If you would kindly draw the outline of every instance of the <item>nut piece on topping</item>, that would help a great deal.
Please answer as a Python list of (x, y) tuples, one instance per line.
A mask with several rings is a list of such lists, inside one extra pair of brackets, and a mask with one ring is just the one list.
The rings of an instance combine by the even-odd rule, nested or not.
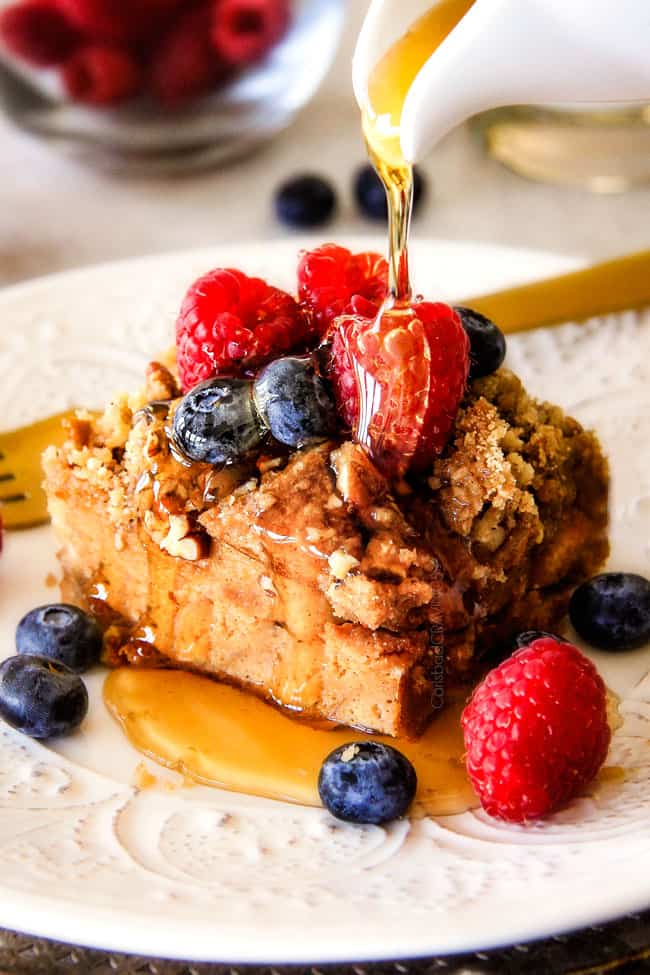
[(186, 515), (169, 515), (169, 530), (167, 535), (160, 543), (160, 547), (171, 555), (189, 561), (195, 561), (207, 557), (210, 547), (209, 538), (204, 532), (191, 530), (189, 519)]
[(343, 548), (339, 548), (329, 556), (328, 561), (331, 573), (335, 578), (340, 580), (346, 577), (353, 569), (357, 568), (360, 564), (359, 560), (345, 551)]
[(344, 501), (359, 511), (367, 509), (388, 493), (388, 485), (386, 480), (359, 446), (351, 442), (346, 442), (331, 454), (332, 466), (336, 475), (336, 484), (338, 492)]
[(158, 361), (153, 361), (148, 364), (145, 374), (145, 394), (147, 401), (156, 402), (176, 399), (181, 395), (181, 391), (176, 380), (167, 366)]

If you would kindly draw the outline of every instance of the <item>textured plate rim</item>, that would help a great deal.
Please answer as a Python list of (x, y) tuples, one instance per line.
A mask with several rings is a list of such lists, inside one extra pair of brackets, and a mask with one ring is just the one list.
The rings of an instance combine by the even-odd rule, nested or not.
[[(106, 938), (106, 923), (111, 913), (109, 909), (103, 911), (75, 904), (70, 906), (75, 912), (75, 934), (68, 939), (55, 922), (50, 922), (46, 915), (51, 911), (52, 899), (26, 894), (24, 900), (0, 888), (0, 924), (8, 929), (28, 935), (111, 952), (181, 961), (222, 963), (236, 965), (319, 965), (365, 963), (389, 963), (497, 949), (562, 935), (610, 922), (650, 907), (650, 881), (643, 889), (631, 894), (627, 902), (618, 904), (614, 914), (605, 910), (577, 910), (569, 923), (566, 919), (566, 911), (558, 905), (556, 918), (540, 926), (528, 921), (519, 922), (507, 938), (486, 936), (477, 943), (469, 943), (462, 931), (443, 937), (438, 936), (435, 944), (415, 952), (408, 943), (396, 946), (396, 951), (391, 957), (376, 954), (370, 947), (352, 956), (332, 950), (325, 960), (307, 956), (284, 941), (273, 942), (272, 950), (257, 951), (252, 944), (244, 955), (241, 950), (241, 935), (208, 942), (204, 923), (178, 919), (173, 930), (158, 927), (148, 941), (143, 935), (142, 926), (145, 915), (141, 914), (125, 923), (121, 918), (119, 937)], [(26, 925), (21, 915), (29, 907), (42, 913), (43, 919), (40, 924)], [(153, 912), (148, 917), (154, 923), (157, 917)], [(12, 898), (11, 910), (6, 909)]]

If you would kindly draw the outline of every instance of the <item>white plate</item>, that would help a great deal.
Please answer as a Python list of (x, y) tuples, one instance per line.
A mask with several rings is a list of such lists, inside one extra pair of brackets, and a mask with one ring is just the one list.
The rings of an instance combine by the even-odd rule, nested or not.
[[(650, 654), (644, 650), (619, 656), (596, 655), (606, 680), (624, 699), (625, 724), (617, 734), (610, 762), (627, 768), (626, 781), (606, 787), (544, 823), (520, 828), (498, 824), (480, 813), (363, 829), (336, 823), (324, 812), (202, 788), (136, 791), (132, 783), (139, 757), (108, 718), (101, 702), (102, 673), (90, 676), (91, 710), (82, 732), (65, 742), (48, 748), (0, 727), (0, 926), (107, 949), (199, 960), (290, 963), (393, 958), (472, 950), (550, 934), (650, 906), (650, 701)], [(139, 260), (62, 275), (13, 288), (0, 294), (0, 417), (8, 427), (75, 404), (100, 405), (113, 390), (138, 384), (146, 359), (171, 342), (174, 314), (190, 278), (216, 264), (233, 265), (291, 287), (298, 242), (282, 242)], [(567, 406), (602, 435), (614, 472), (612, 566), (650, 573), (650, 317), (631, 314), (511, 339), (509, 360), (534, 392)], [(417, 284), (430, 296), (456, 297), (564, 269), (572, 263), (558, 257), (485, 247), (421, 242), (414, 246)], [(9, 536), (0, 563), (0, 654), (12, 654), (14, 625), (27, 609), (56, 595), (43, 581), (56, 567), (54, 541), (48, 528)]]

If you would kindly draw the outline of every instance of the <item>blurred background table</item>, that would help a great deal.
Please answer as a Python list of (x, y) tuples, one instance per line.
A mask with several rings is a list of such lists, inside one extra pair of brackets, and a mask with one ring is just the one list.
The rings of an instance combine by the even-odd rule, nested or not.
[[(358, 215), (352, 202), (350, 185), (354, 168), (364, 161), (364, 148), (350, 82), (350, 58), (366, 4), (352, 0), (340, 53), (320, 92), (292, 127), (259, 152), (219, 170), (177, 179), (132, 179), (92, 169), (13, 129), (0, 119), (0, 285), (55, 271), (101, 261), (230, 241), (270, 239), (289, 233), (276, 223), (271, 206), (273, 190), (282, 179), (307, 169), (329, 176), (339, 190), (341, 205), (337, 218), (319, 234), (323, 240), (382, 231)], [(414, 226), (415, 235), (478, 241), (546, 249), (573, 255), (598, 258), (649, 246), (650, 187), (612, 196), (597, 196), (575, 189), (532, 183), (514, 175), (486, 157), (475, 133), (466, 127), (452, 134), (424, 165), (434, 191)]]

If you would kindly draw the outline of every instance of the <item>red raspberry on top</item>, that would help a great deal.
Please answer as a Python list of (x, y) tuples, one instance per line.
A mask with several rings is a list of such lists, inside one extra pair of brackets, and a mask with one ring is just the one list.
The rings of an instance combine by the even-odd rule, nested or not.
[(370, 318), (377, 313), (388, 292), (388, 264), (381, 255), (372, 252), (353, 254), (346, 248), (330, 243), (301, 254), (298, 269), (298, 298), (308, 311), (319, 336), (323, 337), (335, 318), (344, 314), (358, 314)]
[(279, 41), (286, 30), (289, 22), (289, 0), (217, 0), (214, 7), (211, 36), (212, 42), (219, 56), (228, 63), (234, 66), (244, 66), (260, 59)]
[[(443, 449), (454, 422), (465, 388), (469, 366), (469, 341), (458, 316), (453, 309), (442, 303), (416, 301), (394, 306), (373, 319), (344, 315), (333, 325), (330, 376), (340, 414), (380, 468), (389, 475), (402, 476), (408, 468), (424, 470)], [(364, 391), (364, 408), (360, 411), (359, 388)]]
[(607, 719), (605, 686), (592, 663), (573, 645), (542, 637), (521, 649), (491, 672), (475, 690), (462, 716), (468, 774), (485, 810), (494, 817), (513, 822), (533, 820), (554, 812), (576, 797), (596, 775), (606, 757), (611, 735)]
[(64, 86), (71, 97), (76, 100), (94, 106), (104, 106), (116, 104), (134, 95), (141, 87), (141, 73), (139, 65), (129, 51), (108, 44), (89, 44), (79, 49), (64, 65), (62, 75)]
[(189, 289), (183, 301), (176, 325), (177, 360), (182, 387), (184, 391), (215, 375), (245, 375), (253, 372), (262, 364), (286, 352), (305, 349), (307, 334), (307, 327), (304, 315), (296, 301), (287, 293), (271, 286), (259, 278), (252, 278), (234, 269), (216, 269), (200, 277)]
[(48, 67), (58, 65), (67, 59), (72, 53), (79, 41), (79, 35), (64, 15), (55, 5), (53, 0), (23, 0), (23, 2), (10, 5), (0, 12), (0, 39), (11, 53), (29, 63), (39, 67)]

